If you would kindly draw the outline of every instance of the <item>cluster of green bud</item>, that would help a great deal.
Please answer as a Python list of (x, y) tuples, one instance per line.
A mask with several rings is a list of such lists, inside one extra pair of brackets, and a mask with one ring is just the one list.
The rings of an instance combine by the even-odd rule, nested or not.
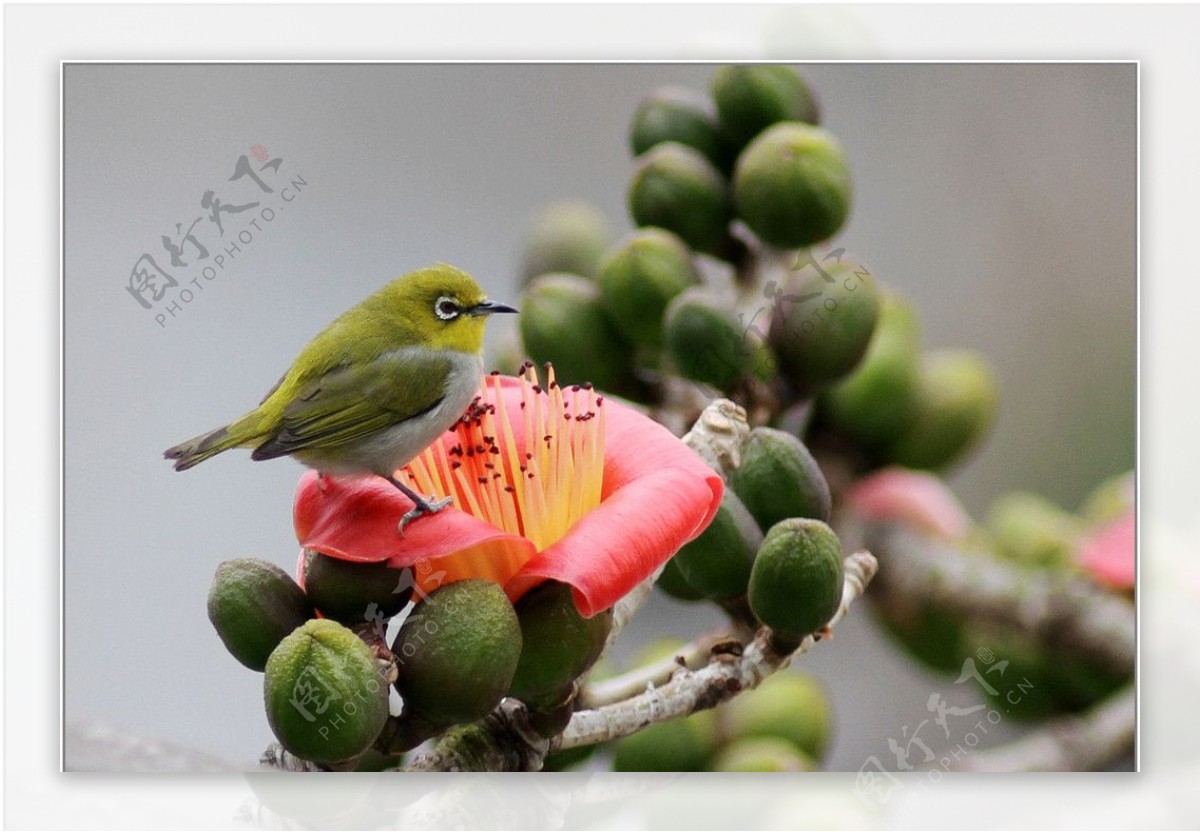
[(910, 303), (894, 292), (885, 292), (879, 302), (877, 323), (854, 370), (820, 393), (818, 400), (821, 423), (860, 447), (875, 466), (893, 465), (936, 471), (945, 470), (978, 445), (993, 425), (998, 405), (997, 382), (985, 358), (972, 351), (943, 349), (922, 352), (919, 324)]
[[(746, 691), (715, 708), (698, 711), (683, 718), (657, 723), (614, 743), (611, 767), (617, 771), (810, 771), (818, 769), (828, 749), (833, 719), (828, 696), (819, 682), (812, 676), (793, 672), (781, 672), (767, 678), (757, 689)], [(635, 667), (673, 656), (683, 644), (675, 640), (664, 640), (645, 647), (634, 660)]]
[(350, 563), (307, 551), (303, 559), (304, 590), (280, 568), (266, 561), (246, 558), (227, 561), (218, 566), (208, 597), (208, 616), (228, 651), (245, 666), (264, 673), (264, 703), (269, 724), (281, 744), (290, 752), (315, 763), (344, 766), (360, 758), (376, 742), (388, 717), (389, 662), (378, 657), (362, 637), (376, 627), (381, 634), (387, 619), (405, 607), (412, 593), (411, 572), (378, 565)]
[[(525, 353), (537, 363), (552, 362), (563, 382), (588, 382), (635, 400), (653, 395), (653, 380), (670, 373), (729, 394), (746, 386), (773, 384), (780, 369), (772, 348), (782, 342), (792, 369), (805, 364), (781, 323), (771, 328), (775, 310), (746, 308), (747, 288), (734, 279), (754, 257), (737, 233), (738, 220), (766, 246), (796, 248), (827, 240), (845, 224), (850, 207), (850, 183), (844, 156), (836, 141), (817, 125), (817, 108), (807, 84), (791, 66), (724, 66), (714, 73), (709, 96), (671, 86), (653, 91), (636, 108), (627, 138), (635, 159), (628, 194), (629, 214), (638, 231), (612, 245), (594, 262), (595, 241), (607, 233), (598, 217), (582, 233), (577, 203), (567, 203), (539, 217), (528, 242), (522, 270), (529, 284), (520, 320)], [(811, 340), (830, 355), (807, 361), (806, 368), (822, 381), (846, 373), (861, 356), (874, 321), (874, 282), (851, 298), (859, 279), (841, 276), (848, 288), (833, 288), (830, 302), (846, 306), (845, 322)], [(573, 244), (580, 249), (574, 256), (561, 250)], [(598, 292), (585, 287), (594, 279)]]
[(712, 523), (668, 562), (657, 584), (664, 592), (680, 600), (711, 600), (733, 614), (770, 628), (778, 649), (791, 650), (806, 636), (821, 629), (834, 616), (841, 603), (844, 569), (841, 543), (827, 523), (831, 512), (831, 494), (821, 469), (804, 444), (792, 434), (762, 426), (751, 431), (739, 450), (739, 465), (728, 473), (728, 486)]
[[(484, 580), (461, 580), (423, 592), (412, 569), (391, 569), (384, 564), (352, 563), (307, 550), (302, 560), (303, 588), (275, 564), (253, 559), (229, 560), (218, 567), (208, 600), (209, 617), (229, 652), (245, 666), (264, 673), (264, 701), (269, 724), (283, 748), (304, 759), (340, 769), (397, 763), (395, 755), (447, 730), (486, 717), (506, 696), (521, 699), (529, 708), (534, 727), (550, 736), (561, 730), (572, 711), (579, 678), (590, 670), (601, 654), (611, 625), (611, 611), (586, 619), (579, 613), (570, 586), (552, 581), (536, 587), (513, 604), (498, 584)], [(388, 689), (393, 684), (404, 705), (399, 716), (389, 716)], [(389, 647), (385, 640), (388, 622), (409, 608)]]

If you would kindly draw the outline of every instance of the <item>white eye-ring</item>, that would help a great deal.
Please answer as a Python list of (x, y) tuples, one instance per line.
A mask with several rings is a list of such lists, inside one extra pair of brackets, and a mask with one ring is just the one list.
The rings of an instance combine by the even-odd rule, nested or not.
[(438, 318), (445, 321), (449, 321), (459, 316), (461, 309), (459, 305), (455, 299), (447, 296), (442, 296), (435, 302), (434, 311)]

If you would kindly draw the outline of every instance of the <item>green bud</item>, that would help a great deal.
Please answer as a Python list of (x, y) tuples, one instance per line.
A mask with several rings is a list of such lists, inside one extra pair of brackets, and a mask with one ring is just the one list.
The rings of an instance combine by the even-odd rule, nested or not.
[(794, 644), (824, 626), (837, 611), (841, 603), (844, 572), (841, 544), (836, 534), (822, 520), (793, 518), (780, 522), (769, 529), (756, 557), (750, 580), (748, 598), (751, 609), (759, 621), (772, 629), (780, 639)]
[(999, 497), (992, 505), (987, 516), (986, 526), (1000, 555), (1027, 566), (1052, 567), (1069, 565), (1072, 561), (1073, 555), (1082, 542), (1084, 528), (1081, 520), (1040, 495), (1027, 492), (1010, 492)]
[(820, 128), (797, 122), (784, 122), (769, 128), (752, 141), (740, 155), (734, 171), (733, 190), (737, 213), (761, 240), (775, 247), (787, 249), (809, 246), (833, 236), (844, 224), (850, 213), (852, 187), (841, 145), (828, 133)]
[(934, 470), (942, 469), (961, 456), (983, 437), (992, 426), (998, 404), (995, 378), (985, 360), (976, 353), (968, 351), (941, 350), (927, 353), (921, 364), (917, 393), (917, 408), (912, 421), (887, 454), (893, 463), (907, 467)]
[(753, 353), (747, 333), (741, 329), (727, 306), (701, 288), (693, 288), (679, 295), (668, 307), (664, 317), (665, 343), (674, 365), (683, 377), (727, 391), (732, 388), (751, 366)]
[(606, 219), (600, 211), (586, 201), (571, 200), (553, 203), (545, 207), (536, 217), (526, 239), (522, 259), (521, 273), (525, 282), (548, 273), (565, 273), (594, 277), (601, 257), (610, 240), (610, 233)]
[(528, 713), (528, 720), (531, 728), (543, 737), (548, 738), (556, 736), (564, 731), (569, 724), (574, 712), (574, 686), (569, 686), (560, 694), (562, 698), (557, 704), (532, 706)]
[(598, 747), (596, 744), (587, 746), (581, 746), (550, 754), (544, 759), (542, 770), (555, 772), (571, 770), (582, 764), (592, 757)]
[(865, 267), (846, 261), (819, 269), (804, 268), (775, 306), (768, 340), (778, 358), (782, 372), (797, 388), (807, 391), (828, 384), (845, 376), (857, 366), (868, 349), (879, 315), (880, 301), (875, 279)]
[(637, 231), (625, 238), (602, 262), (598, 279), (601, 303), (610, 320), (627, 340), (638, 345), (656, 348), (661, 346), (663, 339), (663, 314), (670, 301), (699, 280), (689, 249), (677, 235), (663, 229), (646, 228)]
[(715, 713), (711, 710), (697, 712), (686, 717), (653, 724), (616, 742), (612, 768), (617, 771), (650, 771), (675, 772), (704, 770), (719, 744), (718, 726)]
[(814, 760), (787, 741), (773, 738), (759, 737), (746, 739), (736, 740), (721, 750), (712, 763), (710, 770), (718, 772), (788, 772), (815, 771), (819, 768)]
[(253, 670), (263, 671), (271, 653), (286, 636), (314, 616), (312, 607), (304, 593), (288, 574), (273, 564), (258, 559), (244, 558), (222, 562), (217, 568), (207, 601), (208, 616), (228, 651), (243, 665)]
[(599, 388), (608, 390), (620, 385), (630, 372), (632, 358), (631, 351), (603, 311), (598, 288), (594, 282), (574, 275), (546, 275), (535, 280), (527, 287), (519, 322), (524, 345), (530, 357), (538, 364), (552, 363), (560, 383), (592, 383)]
[(964, 641), (962, 618), (930, 604), (906, 604), (901, 608), (897, 606), (884, 612), (874, 605), (870, 606), (884, 626), (885, 631), (902, 647), (915, 658), (932, 669), (946, 673), (959, 671), (963, 658), (971, 649)]
[[(978, 673), (983, 674), (1000, 660), (1009, 662), (1002, 673), (996, 672), (985, 677), (996, 692), (994, 696), (985, 686), (982, 691), (985, 698), (1005, 715), (1021, 722), (1040, 721), (1059, 714), (1063, 711), (1058, 696), (1060, 668), (1027, 633), (1019, 632), (1000, 623), (981, 618), (967, 620), (964, 640), (966, 644), (986, 647), (994, 659), (986, 664), (977, 656), (973, 657)], [(972, 654), (969, 652), (959, 656), (955, 670), (961, 670), (963, 661)], [(1006, 696), (1011, 693), (1014, 701), (1010, 701)]]
[(830, 517), (832, 501), (828, 485), (817, 463), (803, 443), (793, 435), (768, 427), (752, 429), (742, 448), (740, 465), (728, 476), (730, 485), (763, 530), (787, 518), (802, 517), (827, 521)]
[(668, 560), (654, 585), (669, 596), (678, 600), (687, 602), (703, 600), (704, 596), (692, 586), (683, 575), (673, 558)]
[(721, 504), (711, 524), (696, 538), (682, 547), (672, 560), (690, 586), (707, 598), (719, 600), (734, 598), (745, 594), (756, 552), (764, 537), (754, 518), (732, 489), (726, 488)]
[(821, 684), (813, 677), (800, 673), (781, 672), (767, 678), (758, 688), (735, 697), (728, 705), (728, 730), (736, 737), (772, 738), (786, 741), (812, 759), (821, 760), (828, 746), (833, 724), (830, 702)]
[(382, 617), (389, 618), (402, 611), (412, 596), (414, 586), (410, 569), (391, 569), (383, 563), (358, 563), (335, 558), (310, 550), (305, 552), (304, 564), (305, 590), (311, 603), (326, 617), (348, 624), (360, 623)]
[(819, 120), (818, 106), (805, 80), (791, 67), (773, 64), (756, 66), (740, 65), (719, 67), (714, 73), (711, 86), (721, 128), (737, 148), (743, 147), (765, 129), (779, 122), (790, 121), (817, 124)]
[(716, 167), (723, 168), (728, 155), (716, 121), (705, 99), (690, 90), (671, 87), (664, 87), (643, 98), (634, 115), (630, 130), (630, 144), (634, 155), (639, 156), (659, 144), (666, 142), (676, 142), (699, 151)]
[(442, 586), (418, 603), (400, 628), (392, 647), (399, 668), (395, 687), (404, 700), (405, 710), (434, 725), (450, 725), (480, 719), (497, 706), (512, 683), (522, 648), (521, 628), (517, 616), (500, 586), (487, 580), (464, 580)]
[(1054, 672), (1052, 682), (1056, 702), (1063, 711), (1075, 713), (1084, 711), (1108, 698), (1118, 690), (1132, 683), (1132, 673), (1121, 673), (1094, 663), (1074, 650), (1053, 650), (1049, 656), (1049, 663)]
[(588, 670), (600, 656), (613, 620), (610, 610), (585, 619), (577, 609), (570, 585), (549, 580), (524, 595), (514, 607), (520, 623), (522, 647), (518, 665), (508, 693), (536, 709), (547, 708), (561, 702), (575, 680)]
[(1087, 523), (1094, 525), (1106, 524), (1114, 521), (1135, 507), (1135, 482), (1133, 470), (1110, 477), (1100, 483), (1085, 499), (1080, 512)]
[(879, 319), (863, 359), (853, 373), (827, 391), (820, 401), (821, 408), (840, 432), (873, 448), (883, 448), (894, 442), (912, 421), (916, 413), (920, 347), (919, 327), (910, 305), (896, 295), (884, 294)]
[(510, 327), (499, 333), (498, 343), (495, 349), (488, 351), (488, 357), (485, 363), (487, 369), (496, 371), (504, 375), (516, 376), (521, 373), (527, 357), (518, 330)]
[(674, 142), (666, 142), (656, 146), (638, 158), (628, 195), (629, 209), (636, 225), (661, 227), (676, 233), (691, 247), (700, 251), (712, 251), (725, 240), (731, 212), (728, 184), (721, 174), (703, 154), (693, 148)]
[(368, 749), (380, 734), (388, 717), (388, 690), (371, 651), (352, 631), (331, 620), (314, 618), (287, 636), (272, 653), (266, 665), (264, 683), (264, 701), (270, 727), (284, 748), (303, 759), (319, 763), (333, 763), (353, 759)]

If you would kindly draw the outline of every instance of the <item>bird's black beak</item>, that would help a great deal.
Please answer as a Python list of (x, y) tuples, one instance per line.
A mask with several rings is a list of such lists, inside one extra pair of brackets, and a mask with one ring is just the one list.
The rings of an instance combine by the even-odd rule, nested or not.
[(498, 313), (518, 313), (519, 310), (509, 305), (488, 300), (486, 300), (470, 308), (466, 311), (473, 316), (483, 316)]

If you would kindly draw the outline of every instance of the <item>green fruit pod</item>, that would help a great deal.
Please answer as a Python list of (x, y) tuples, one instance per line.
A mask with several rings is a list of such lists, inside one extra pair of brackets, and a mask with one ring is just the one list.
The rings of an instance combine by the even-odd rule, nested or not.
[(1095, 487), (1084, 500), (1079, 513), (1087, 523), (1093, 525), (1101, 525), (1113, 522), (1135, 508), (1136, 498), (1136, 484), (1134, 471), (1131, 470), (1108, 478)]
[(656, 587), (669, 596), (677, 600), (687, 602), (699, 601), (704, 599), (704, 595), (691, 586), (680, 570), (673, 558), (667, 561), (655, 583)]
[(606, 390), (619, 386), (631, 373), (632, 351), (606, 316), (601, 303), (599, 289), (593, 281), (574, 275), (557, 274), (543, 276), (533, 281), (526, 290), (519, 322), (522, 339), (529, 356), (538, 364), (553, 363), (559, 382), (575, 384), (589, 383)]
[(590, 278), (596, 275), (599, 262), (611, 239), (607, 221), (602, 213), (589, 203), (579, 200), (565, 200), (547, 205), (535, 218), (525, 240), (521, 266), (522, 279), (526, 283), (544, 274), (557, 273), (575, 274)]
[(408, 603), (412, 596), (415, 583), (410, 569), (392, 569), (381, 563), (358, 563), (331, 557), (308, 549), (304, 554), (303, 567), (306, 593), (311, 603), (325, 616), (346, 624), (380, 621), (398, 614)]
[(801, 673), (781, 672), (769, 677), (757, 688), (735, 697), (728, 705), (726, 724), (731, 735), (741, 738), (768, 738), (787, 742), (813, 760), (821, 760), (827, 751), (833, 723), (830, 701), (821, 684), (813, 677)]
[(794, 644), (823, 627), (837, 611), (841, 603), (844, 569), (840, 540), (823, 521), (804, 518), (792, 518), (771, 526), (757, 554), (750, 579), (748, 597), (751, 609), (758, 620), (773, 630), (779, 642)]
[(803, 122), (815, 125), (819, 120), (819, 111), (814, 95), (805, 80), (791, 67), (780, 65), (735, 65), (719, 67), (714, 73), (711, 84), (711, 93), (716, 106), (720, 127), (731, 143), (738, 149), (742, 148), (765, 129), (779, 122)]
[(728, 185), (724, 177), (702, 153), (678, 142), (666, 142), (657, 145), (638, 158), (628, 194), (628, 202), (631, 215), (636, 225), (660, 227), (676, 233), (691, 247), (700, 251), (714, 251), (725, 241), (731, 216), (731, 205)]
[(315, 615), (306, 595), (287, 573), (273, 564), (259, 559), (243, 558), (223, 562), (217, 568), (207, 601), (208, 616), (228, 651), (241, 663), (252, 670), (263, 671), (272, 652), (287, 635)]
[(930, 668), (943, 673), (957, 672), (969, 648), (964, 640), (964, 620), (962, 616), (945, 610), (929, 603), (897, 605), (884, 611), (876, 605), (871, 605), (874, 615), (883, 625), (886, 633), (911, 655)]
[(284, 639), (272, 653), (266, 665), (264, 681), (264, 701), (270, 727), (284, 748), (302, 759), (327, 764), (354, 759), (368, 749), (380, 735), (388, 716), (388, 690), (370, 650), (353, 632), (333, 620), (311, 620)]
[(999, 554), (1022, 565), (1037, 567), (1063, 567), (1072, 563), (1074, 554), (1084, 541), (1084, 525), (1079, 518), (1069, 513), (1043, 496), (1028, 492), (1009, 492), (996, 499), (989, 510), (986, 525)]
[(680, 294), (668, 307), (664, 317), (664, 341), (674, 367), (685, 378), (726, 391), (731, 389), (752, 367), (754, 351), (747, 332), (742, 329), (727, 307), (703, 289), (695, 288)]
[(784, 740), (767, 737), (756, 737), (736, 740), (725, 747), (717, 754), (710, 767), (711, 772), (789, 772), (816, 771), (818, 767), (815, 761), (792, 744)]
[(809, 246), (831, 237), (844, 225), (849, 215), (852, 197), (851, 181), (842, 147), (830, 134), (820, 128), (797, 122), (783, 122), (766, 130), (751, 142), (740, 155), (734, 170), (733, 189), (736, 212), (762, 241), (778, 248), (789, 249)]
[(604, 257), (598, 279), (601, 303), (609, 319), (627, 340), (639, 346), (657, 348), (663, 343), (663, 315), (670, 301), (690, 287), (698, 283), (698, 274), (687, 245), (674, 233), (658, 228), (643, 228), (629, 235)]
[(616, 742), (612, 769), (626, 772), (676, 772), (704, 770), (719, 746), (719, 735), (716, 715), (711, 709), (694, 713), (686, 717), (653, 724)]
[(895, 295), (885, 294), (882, 300), (878, 322), (862, 361), (850, 375), (826, 391), (819, 401), (820, 408), (830, 423), (845, 435), (871, 448), (884, 448), (896, 440), (911, 423), (916, 413), (920, 358), (920, 329), (910, 305)]
[(584, 618), (579, 612), (570, 586), (556, 581), (547, 581), (530, 591), (517, 602), (515, 609), (520, 625), (522, 646), (519, 661), (508, 693), (536, 709), (548, 708), (562, 702), (575, 680), (592, 667), (602, 653), (612, 622), (612, 611), (607, 610), (590, 618)]
[(643, 98), (634, 114), (630, 128), (629, 141), (634, 156), (639, 156), (663, 142), (675, 142), (692, 148), (703, 154), (716, 168), (723, 168), (729, 156), (716, 121), (706, 100), (693, 91), (676, 87), (663, 87)]
[(829, 521), (832, 504), (830, 490), (820, 467), (802, 442), (793, 435), (772, 428), (761, 427), (751, 430), (742, 448), (740, 465), (729, 474), (729, 484), (762, 529), (767, 529), (788, 518), (799, 517)]
[(510, 688), (522, 650), (521, 626), (510, 602), (498, 584), (484, 580), (462, 580), (440, 587), (417, 604), (400, 629), (392, 646), (399, 672), (394, 685), (403, 699), (405, 711), (432, 725), (445, 726), (478, 720), (495, 708)]
[(847, 375), (858, 365), (867, 351), (879, 317), (880, 300), (875, 279), (865, 267), (848, 261), (840, 261), (827, 267), (804, 268), (774, 306), (768, 341), (778, 359), (782, 373), (796, 388), (807, 391), (828, 385)]
[(732, 489), (725, 489), (721, 504), (710, 525), (697, 537), (683, 546), (671, 561), (679, 569), (687, 583), (704, 597), (715, 600), (727, 600), (745, 595), (756, 552), (763, 539), (763, 534), (754, 518)]
[(978, 353), (962, 350), (944, 350), (929, 352), (921, 363), (917, 395), (917, 408), (911, 423), (888, 451), (890, 461), (901, 466), (939, 471), (959, 458), (983, 438), (994, 421), (998, 403), (995, 378), (986, 361)]

